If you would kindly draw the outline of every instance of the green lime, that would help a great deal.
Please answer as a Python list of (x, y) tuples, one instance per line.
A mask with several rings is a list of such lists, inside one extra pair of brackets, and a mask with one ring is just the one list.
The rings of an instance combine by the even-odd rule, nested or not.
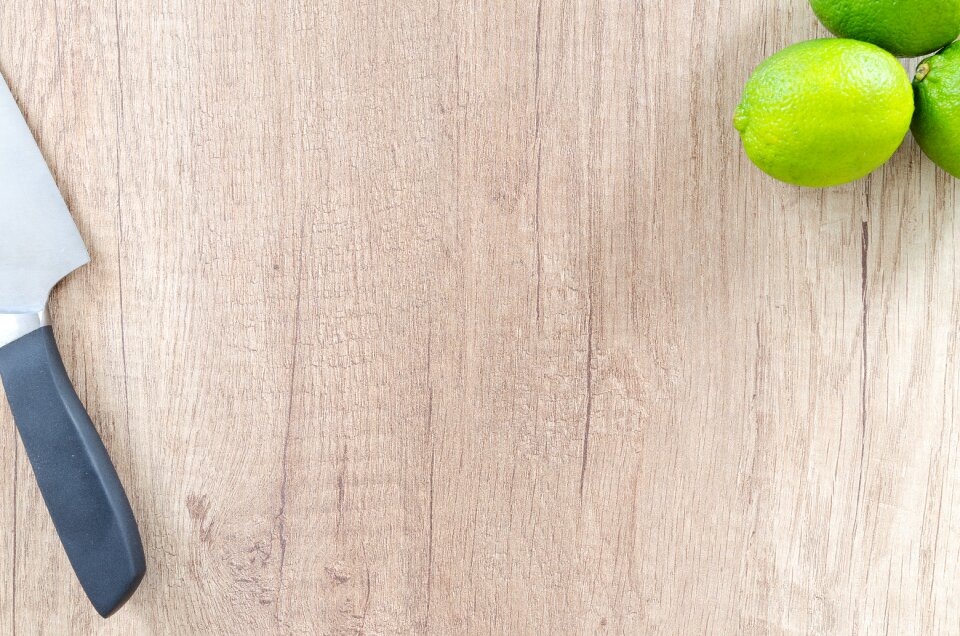
[(822, 23), (836, 36), (861, 40), (875, 44), (900, 57), (913, 57), (930, 53), (952, 42), (960, 33), (960, 0), (810, 0), (812, 8)]
[(793, 184), (812, 187), (827, 187), (859, 179), (880, 166), (896, 151), (909, 128), (914, 106), (909, 78), (900, 64), (892, 55), (871, 44), (846, 39), (823, 39), (799, 43), (776, 53), (761, 64), (749, 79), (734, 118), (734, 125), (739, 132), (747, 155), (763, 171), (778, 179)]
[(916, 110), (912, 127), (914, 137), (926, 155), (938, 165), (955, 177), (960, 178), (960, 43), (949, 46), (939, 53), (923, 61), (919, 66), (913, 83), (916, 103)]

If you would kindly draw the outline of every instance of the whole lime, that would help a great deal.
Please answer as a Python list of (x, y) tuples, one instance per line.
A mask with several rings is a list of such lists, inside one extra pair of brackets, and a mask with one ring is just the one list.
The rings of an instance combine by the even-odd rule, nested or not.
[(913, 57), (930, 53), (950, 43), (960, 35), (960, 0), (810, 0), (811, 5), (818, 18), (831, 32), (840, 37), (861, 40), (875, 44), (900, 57)]
[(909, 128), (914, 107), (910, 81), (900, 63), (890, 54), (871, 44), (845, 39), (824, 39), (804, 42), (788, 47), (765, 60), (750, 76), (734, 118), (734, 125), (739, 132), (747, 155), (761, 170), (782, 181), (807, 187), (827, 187), (859, 179), (883, 164), (897, 149)]
[(960, 178), (960, 43), (949, 46), (939, 53), (925, 60), (919, 65), (913, 84), (915, 93), (916, 107), (912, 128), (914, 136), (921, 148), (931, 160), (955, 177)]

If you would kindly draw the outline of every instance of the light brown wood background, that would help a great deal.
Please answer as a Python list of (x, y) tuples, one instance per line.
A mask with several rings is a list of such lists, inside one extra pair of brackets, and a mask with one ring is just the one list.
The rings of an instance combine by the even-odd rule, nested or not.
[(128, 488), (144, 536), (150, 571), (136, 598), (107, 623), (88, 606), (55, 537), (5, 406), (0, 439), (0, 632), (23, 634), (960, 634), (960, 415), (957, 185), (907, 142), (889, 165), (859, 183), (821, 192), (774, 183), (747, 162), (730, 121), (743, 82), (762, 58), (795, 41), (825, 34), (803, 0), (282, 1), (196, 0), (7, 0), (0, 5), (0, 66), (41, 143), (95, 260), (56, 290), (51, 306), (66, 361)]

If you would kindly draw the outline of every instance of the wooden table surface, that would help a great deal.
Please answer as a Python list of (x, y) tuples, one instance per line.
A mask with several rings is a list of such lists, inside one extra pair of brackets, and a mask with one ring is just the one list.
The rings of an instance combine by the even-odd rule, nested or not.
[(150, 571), (135, 599), (106, 623), (88, 606), (57, 541), (5, 405), (2, 409), (0, 512), (0, 632), (138, 634), (956, 634), (960, 629), (960, 335), (960, 234), (956, 182), (924, 159), (911, 138), (886, 167), (856, 184), (819, 192), (778, 184), (748, 163), (730, 121), (744, 81), (762, 58), (791, 43), (825, 34), (804, 0), (640, 0), (464, 1), (8, 0), (0, 4), (0, 67), (27, 115), (93, 255), (93, 262), (56, 289), (51, 307), (66, 363), (117, 465), (141, 524)]

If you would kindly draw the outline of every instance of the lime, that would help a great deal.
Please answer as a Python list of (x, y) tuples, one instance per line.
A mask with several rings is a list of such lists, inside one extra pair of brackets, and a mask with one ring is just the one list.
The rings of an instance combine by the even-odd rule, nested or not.
[(960, 42), (946, 48), (939, 53), (923, 61), (919, 66), (913, 83), (916, 103), (916, 110), (912, 127), (914, 137), (926, 155), (938, 165), (955, 177), (960, 178)]
[(900, 57), (913, 57), (930, 53), (952, 42), (960, 33), (960, 0), (810, 0), (813, 9), (820, 21), (835, 35), (873, 43)]
[(734, 118), (734, 125), (740, 133), (746, 153), (761, 170), (782, 181), (802, 186), (823, 187), (842, 184), (863, 177), (884, 163), (897, 149), (909, 128), (914, 106), (909, 79), (899, 62), (890, 54), (871, 44), (846, 39), (823, 39), (799, 43), (776, 53), (761, 64), (749, 79)]

